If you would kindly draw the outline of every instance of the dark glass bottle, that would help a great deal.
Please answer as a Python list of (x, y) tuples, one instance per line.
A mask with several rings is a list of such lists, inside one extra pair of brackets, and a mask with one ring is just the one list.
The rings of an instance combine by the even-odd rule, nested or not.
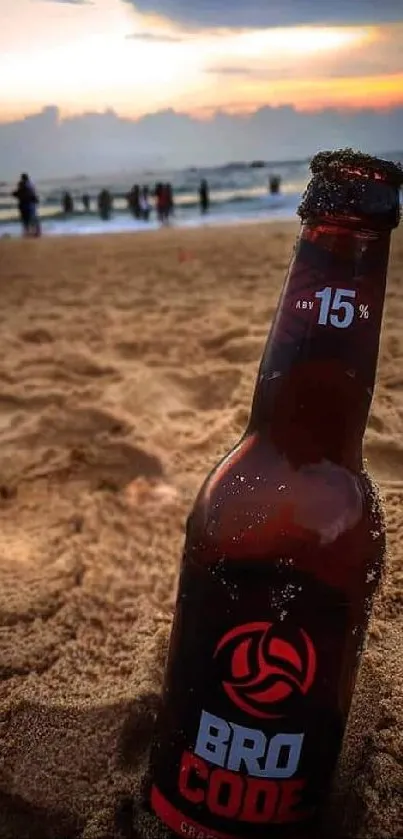
[(164, 688), (151, 757), (151, 808), (175, 835), (200, 839), (273, 839), (308, 835), (322, 807), (339, 754), (374, 594), (381, 577), (385, 545), (382, 512), (376, 491), (362, 463), (362, 442), (371, 403), (376, 372), (391, 230), (399, 222), (399, 189), (403, 172), (393, 164), (348, 151), (320, 154), (312, 162), (313, 175), (300, 209), (303, 224), (258, 374), (250, 420), (242, 439), (205, 480), (189, 518)]

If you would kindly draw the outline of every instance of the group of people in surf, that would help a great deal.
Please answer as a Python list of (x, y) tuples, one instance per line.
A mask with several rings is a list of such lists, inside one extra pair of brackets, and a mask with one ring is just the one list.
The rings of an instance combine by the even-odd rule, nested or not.
[[(135, 184), (131, 189), (127, 196), (128, 206), (130, 212), (134, 218), (148, 221), (152, 208), (149, 186), (142, 186)], [(165, 183), (157, 182), (153, 194), (155, 202), (155, 209), (157, 217), (161, 224), (167, 224), (174, 213), (174, 197), (172, 184), (168, 182)]]
[[(138, 220), (148, 221), (154, 208), (158, 219), (162, 225), (168, 225), (175, 211), (174, 194), (172, 184), (168, 182), (157, 182), (152, 193), (148, 186), (133, 185), (126, 197), (128, 208), (132, 216)], [(37, 209), (39, 200), (36, 190), (28, 174), (22, 173), (16, 188), (12, 194), (17, 200), (24, 236), (32, 236), (37, 237), (41, 235), (41, 227)], [(113, 211), (113, 196), (109, 189), (102, 189), (99, 193), (96, 200), (98, 213), (101, 219), (106, 221), (111, 218)], [(205, 215), (210, 210), (210, 193), (209, 184), (205, 178), (200, 181), (198, 192), (200, 212)], [(73, 215), (75, 209), (73, 195), (66, 190), (62, 195), (61, 204), (62, 211), (65, 216)], [(278, 194), (281, 182), (279, 176), (271, 176), (268, 185), (269, 192), (273, 195)], [(84, 193), (81, 198), (83, 211), (88, 214), (91, 210), (91, 199), (89, 193)]]
[[(150, 219), (151, 212), (155, 209), (157, 217), (161, 224), (168, 224), (175, 211), (173, 186), (168, 182), (157, 182), (153, 191), (146, 185), (134, 184), (126, 195), (127, 205), (130, 213), (135, 219), (146, 221)], [(97, 198), (97, 209), (101, 219), (106, 220), (110, 219), (113, 212), (113, 196), (108, 189), (102, 189)], [(204, 214), (208, 212), (210, 205), (209, 185), (204, 178), (200, 183), (199, 190), (200, 211)], [(61, 206), (63, 214), (67, 216), (74, 214), (74, 199), (70, 192), (65, 191), (62, 196)], [(90, 212), (90, 196), (86, 194), (81, 198), (84, 212)]]

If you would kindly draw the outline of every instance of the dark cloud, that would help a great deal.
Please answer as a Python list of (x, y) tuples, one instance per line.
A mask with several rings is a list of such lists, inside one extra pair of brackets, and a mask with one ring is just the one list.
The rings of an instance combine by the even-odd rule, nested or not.
[(302, 24), (372, 22), (398, 21), (403, 19), (403, 0), (283, 0), (277, 3), (266, 0), (210, 0), (123, 0), (130, 4), (138, 11), (145, 13), (156, 13), (186, 25), (195, 25), (201, 27), (261, 27), (286, 26)]
[[(398, 51), (391, 50), (389, 54), (379, 54), (373, 59), (370, 54), (359, 56), (351, 56), (341, 67), (339, 57), (330, 55), (323, 57), (320, 66), (320, 71), (314, 78), (327, 79), (338, 79), (348, 84), (348, 78), (354, 78), (380, 76), (388, 76), (392, 74), (401, 72), (401, 63)], [(206, 69), (207, 73), (218, 78), (246, 80), (258, 82), (268, 82), (289, 79), (295, 80), (296, 72), (294, 67), (285, 59), (274, 66), (270, 66), (230, 65), (226, 66), (212, 65)], [(300, 77), (307, 77), (313, 74), (300, 59), (299, 70)]]

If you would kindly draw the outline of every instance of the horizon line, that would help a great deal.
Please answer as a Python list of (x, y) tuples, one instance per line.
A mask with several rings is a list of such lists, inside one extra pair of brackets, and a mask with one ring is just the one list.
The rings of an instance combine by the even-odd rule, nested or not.
[(102, 109), (75, 111), (66, 111), (61, 106), (51, 103), (41, 106), (37, 109), (12, 116), (3, 116), (0, 111), (0, 126), (20, 122), (33, 117), (40, 116), (49, 111), (57, 111), (57, 122), (62, 123), (72, 119), (82, 118), (88, 116), (103, 116), (112, 115), (118, 119), (130, 122), (139, 122), (146, 118), (170, 113), (175, 116), (182, 117), (184, 116), (199, 122), (204, 122), (212, 120), (217, 116), (226, 116), (234, 118), (251, 117), (265, 110), (279, 111), (284, 110), (291, 110), (295, 113), (302, 114), (317, 114), (325, 112), (340, 113), (357, 113), (363, 111), (377, 113), (403, 109), (403, 91), (402, 93), (402, 101), (394, 104), (376, 105), (363, 104), (358, 106), (349, 104), (341, 105), (304, 106), (300, 107), (291, 102), (287, 102), (280, 104), (263, 104), (251, 109), (246, 109), (246, 103), (236, 103), (214, 109), (207, 105), (193, 112), (185, 109), (179, 109), (173, 106), (169, 106), (137, 115), (130, 115), (121, 112), (113, 106), (106, 106)]
[[(118, 170), (105, 169), (89, 176), (79, 172), (73, 175), (64, 176), (62, 173), (60, 175), (49, 177), (40, 177), (39, 182), (44, 183), (57, 181), (61, 178), (65, 177), (69, 181), (79, 180), (84, 182), (93, 180), (99, 176), (105, 176), (122, 175), (126, 173), (142, 172), (143, 173), (149, 170), (154, 174), (167, 171), (174, 172), (179, 172), (193, 170), (203, 171), (217, 169), (224, 169), (229, 167), (243, 166), (250, 167), (253, 162), (262, 162), (265, 167), (282, 164), (309, 164), (318, 151), (313, 151), (310, 155), (302, 157), (290, 158), (274, 158), (270, 159), (256, 158), (233, 160), (228, 160), (225, 164), (207, 165), (202, 165), (194, 164), (187, 166), (162, 166), (158, 164), (154, 167), (150, 162), (134, 166), (130, 169), (126, 168)], [(379, 149), (373, 156), (382, 158), (388, 155), (403, 155), (403, 145), (402, 148), (384, 149)], [(1, 184), (8, 184), (8, 181), (1, 181)], [(0, 196), (2, 187), (0, 185)]]

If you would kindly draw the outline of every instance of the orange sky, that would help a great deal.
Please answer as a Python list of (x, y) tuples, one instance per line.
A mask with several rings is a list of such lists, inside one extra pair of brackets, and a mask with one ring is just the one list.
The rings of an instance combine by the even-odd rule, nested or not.
[(0, 88), (0, 119), (14, 119), (52, 104), (59, 106), (62, 115), (112, 108), (121, 115), (134, 117), (168, 107), (202, 116), (218, 109), (241, 112), (253, 110), (263, 105), (291, 104), (302, 110), (330, 107), (346, 108), (366, 106), (380, 108), (403, 105), (403, 5), (401, 23), (372, 26), (367, 25), (212, 31), (202, 30), (188, 32), (166, 20), (137, 14), (131, 5), (120, 0), (92, 0), (91, 4), (58, 3), (47, 0), (0, 0), (0, 78), (8, 80)]

